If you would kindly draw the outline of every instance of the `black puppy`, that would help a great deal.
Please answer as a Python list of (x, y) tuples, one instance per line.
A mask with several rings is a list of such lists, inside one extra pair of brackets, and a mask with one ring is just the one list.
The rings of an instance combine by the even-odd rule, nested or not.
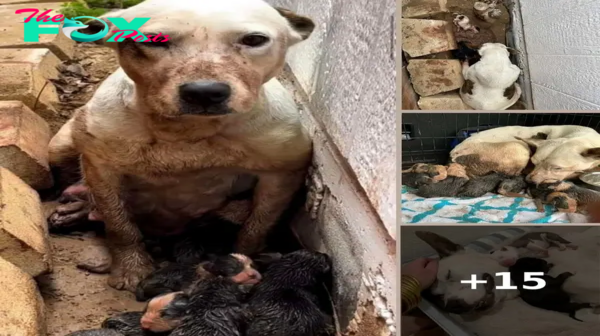
[(152, 273), (139, 283), (136, 289), (136, 299), (139, 301), (144, 301), (160, 295), (172, 292), (180, 291), (191, 285), (194, 281), (216, 276), (226, 277), (237, 283), (252, 285), (260, 281), (261, 277), (260, 273), (254, 269), (252, 260), (246, 256), (239, 254), (230, 254), (222, 256), (208, 256), (209, 260), (194, 265), (186, 264), (177, 264), (171, 263), (163, 267)]
[(144, 312), (125, 312), (108, 318), (102, 323), (101, 327), (107, 329), (116, 331), (125, 336), (162, 336), (167, 334), (154, 333), (146, 331), (141, 328), (141, 318)]
[(471, 66), (478, 62), (481, 58), (481, 57), (477, 49), (469, 47), (469, 45), (465, 41), (461, 41), (457, 43), (459, 49), (453, 50), (451, 52), (454, 58), (458, 59), (463, 62), (468, 60), (469, 66)]
[[(593, 307), (588, 303), (578, 303), (572, 302), (568, 294), (562, 290), (562, 286), (566, 280), (575, 274), (568, 272), (562, 273), (556, 277), (547, 275), (548, 271), (554, 266), (543, 259), (535, 258), (520, 258), (513, 266), (509, 267), (511, 278), (518, 288), (521, 297), (524, 301), (532, 306), (548, 310), (566, 313), (572, 318), (578, 321), (582, 321), (575, 317), (575, 313), (580, 309)], [(545, 286), (536, 290), (522, 288), (525, 283), (524, 278), (525, 274), (530, 272), (543, 272), (543, 276), (534, 278), (543, 279), (545, 282)], [(535, 281), (527, 281), (529, 286), (535, 285)]]
[(247, 316), (243, 308), (242, 303), (245, 293), (241, 290), (241, 286), (226, 278), (214, 278), (195, 282), (186, 292), (188, 299), (187, 308), (184, 316), (179, 325), (173, 331), (170, 336), (242, 336), (247, 322)]
[(331, 334), (332, 329), (331, 318), (323, 313), (319, 304), (319, 298), (317, 294), (331, 275), (331, 259), (326, 255), (321, 253), (301, 250), (284, 255), (280, 260), (273, 263), (264, 274), (263, 281), (254, 287), (251, 292), (248, 303), (251, 321), (246, 332), (247, 336), (319, 336)]
[(92, 330), (86, 330), (78, 331), (71, 333), (65, 336), (127, 336), (115, 330), (109, 329), (94, 329)]

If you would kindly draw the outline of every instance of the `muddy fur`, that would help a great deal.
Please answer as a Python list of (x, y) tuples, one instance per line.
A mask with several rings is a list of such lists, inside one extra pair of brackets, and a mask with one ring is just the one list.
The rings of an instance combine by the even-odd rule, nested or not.
[(195, 282), (186, 294), (189, 296), (188, 307), (186, 314), (181, 323), (171, 334), (171, 336), (242, 336), (247, 322), (247, 317), (242, 304), (244, 293), (239, 286), (227, 279), (221, 278), (215, 278), (201, 281)]
[(530, 185), (528, 189), (531, 196), (539, 203), (553, 205), (558, 211), (571, 213), (584, 210), (591, 204), (597, 204), (600, 200), (600, 193), (596, 191), (587, 188), (581, 187), (569, 182), (551, 182), (549, 183), (542, 183), (538, 185)]
[(301, 250), (283, 256), (280, 260), (274, 262), (264, 274), (264, 280), (252, 289), (248, 304), (251, 321), (248, 327), (246, 336), (321, 336), (330, 335), (333, 328), (331, 319), (320, 309), (319, 290), (331, 275), (331, 261), (329, 257), (320, 253)]
[[(533, 306), (544, 309), (561, 312), (568, 313), (570, 317), (576, 320), (581, 321), (575, 317), (575, 313), (579, 310), (585, 308), (593, 308), (589, 303), (578, 303), (572, 302), (568, 293), (564, 292), (561, 288), (566, 280), (575, 274), (568, 272), (562, 273), (555, 277), (547, 275), (553, 265), (542, 259), (536, 258), (521, 258), (512, 266), (508, 268), (511, 275), (511, 279), (519, 289), (520, 296), (524, 301)], [(543, 272), (544, 276), (536, 276), (536, 278), (542, 278), (547, 284), (542, 288), (534, 290), (522, 288), (525, 282), (524, 277), (524, 272)], [(528, 281), (529, 286), (534, 285), (534, 282)]]
[[(251, 209), (244, 220), (236, 242), (236, 252), (250, 254), (258, 253), (265, 247), (266, 237), (303, 183), (312, 157), (312, 141), (302, 123), (293, 97), (275, 78), (283, 68), (288, 48), (308, 38), (315, 26), (310, 19), (281, 8), (275, 8), (260, 0), (189, 1), (185, 0), (150, 0), (128, 8), (107, 13), (102, 19), (119, 17), (129, 22), (136, 17), (153, 17), (152, 21), (141, 28), (142, 33), (160, 32), (172, 36), (167, 45), (137, 43), (130, 39), (120, 42), (105, 42), (117, 28), (111, 25), (109, 34), (103, 42), (117, 53), (120, 67), (101, 84), (90, 101), (63, 126), (49, 144), (50, 165), (57, 167), (74, 158), (80, 158), (83, 178), (92, 195), (93, 204), (106, 224), (107, 238), (113, 261), (108, 284), (114, 288), (135, 291), (137, 284), (153, 270), (153, 260), (143, 247), (143, 234), (162, 236), (180, 234), (192, 220), (227, 206), (233, 196), (246, 192), (252, 193)], [(192, 99), (188, 91), (190, 85), (197, 87), (199, 95), (214, 95), (214, 91), (202, 89), (207, 87), (228, 86), (226, 98), (215, 101)]]

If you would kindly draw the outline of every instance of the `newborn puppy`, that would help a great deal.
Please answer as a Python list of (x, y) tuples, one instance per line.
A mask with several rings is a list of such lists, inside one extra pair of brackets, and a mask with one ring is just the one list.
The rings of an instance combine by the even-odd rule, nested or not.
[(330, 332), (332, 328), (329, 317), (321, 310), (317, 293), (331, 274), (331, 260), (326, 254), (304, 250), (294, 252), (284, 255), (281, 259), (273, 263), (264, 274), (264, 280), (253, 288), (249, 298), (248, 305), (251, 320), (246, 333), (247, 336), (320, 336)]
[(422, 185), (415, 193), (418, 196), (427, 198), (436, 197), (453, 197), (457, 195), (461, 187), (467, 183), (469, 179), (466, 173), (465, 167), (457, 163), (450, 163), (447, 168), (447, 178), (435, 184)]
[(143, 314), (140, 321), (141, 327), (142, 329), (154, 332), (167, 332), (172, 330), (180, 324), (182, 319), (186, 312), (189, 302), (188, 296), (182, 292), (174, 292), (158, 296), (149, 301)]
[(567, 212), (571, 213), (580, 210), (585, 210), (589, 204), (594, 204), (600, 202), (600, 193), (593, 190), (578, 186), (572, 183), (563, 181), (541, 183), (538, 185), (532, 185), (528, 188), (531, 195), (536, 201), (536, 205), (538, 205), (538, 212), (542, 206), (540, 203), (551, 204), (560, 212)]
[(420, 163), (414, 165), (410, 168), (402, 172), (402, 184), (408, 186), (412, 188), (417, 188), (423, 185), (429, 184), (436, 183), (443, 180), (447, 177), (446, 167), (439, 165), (435, 165)]
[(107, 319), (102, 323), (101, 327), (107, 329), (116, 331), (125, 336), (138, 336), (157, 335), (155, 334), (149, 334), (142, 330), (140, 322), (143, 312), (126, 312), (118, 315), (113, 316)]
[(242, 305), (244, 294), (239, 285), (226, 278), (213, 278), (195, 282), (186, 293), (188, 296), (188, 306), (186, 313), (181, 322), (170, 335), (173, 336), (241, 336), (247, 322), (247, 317)]
[(516, 82), (522, 72), (517, 66), (512, 63), (509, 57), (510, 55), (506, 46), (499, 43), (484, 43), (478, 51), (481, 58), (477, 63), (470, 65), (466, 62), (462, 63), (462, 73), (465, 81), (459, 92), (462, 99), (467, 105), (476, 110), (504, 110), (515, 104), (521, 96), (522, 91), (520, 87)]
[(261, 280), (261, 276), (259, 272), (254, 269), (251, 259), (246, 256), (239, 254), (230, 254), (225, 256), (211, 257), (210, 261), (203, 262), (198, 265), (190, 265), (170, 264), (152, 273), (138, 284), (136, 291), (136, 299), (139, 301), (145, 301), (151, 298), (159, 295), (183, 290), (197, 280), (217, 276), (230, 278), (234, 282), (241, 284), (252, 285)]
[(73, 332), (69, 334), (65, 335), (68, 336), (127, 336), (115, 330), (109, 329), (94, 329), (92, 330), (85, 330)]
[[(535, 307), (558, 312), (568, 313), (570, 317), (578, 321), (582, 321), (575, 317), (575, 313), (579, 310), (585, 308), (592, 308), (591, 304), (587, 303), (579, 303), (571, 302), (570, 295), (562, 290), (562, 286), (566, 280), (575, 274), (568, 272), (562, 273), (555, 278), (546, 274), (554, 266), (542, 259), (534, 258), (520, 258), (514, 265), (509, 268), (512, 280), (518, 288), (521, 298), (527, 303)], [(539, 289), (526, 289), (522, 286), (527, 282), (528, 286), (532, 286), (536, 285), (535, 281), (525, 281), (525, 272), (542, 272), (544, 276), (535, 276), (535, 278), (545, 280), (545, 286)]]

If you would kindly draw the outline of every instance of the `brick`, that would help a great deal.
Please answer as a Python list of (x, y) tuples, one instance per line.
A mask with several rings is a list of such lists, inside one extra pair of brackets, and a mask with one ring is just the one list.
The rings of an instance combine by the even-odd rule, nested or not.
[(464, 81), (461, 73), (462, 69), (460, 61), (456, 60), (426, 59), (414, 59), (409, 61), (408, 70), (411, 77), (411, 81), (416, 92), (421, 96), (431, 96), (439, 93), (451, 91), (460, 88)]
[(0, 336), (33, 336), (46, 335), (44, 308), (44, 302), (37, 288), (36, 282), (30, 276), (8, 261), (0, 257), (0, 326)]
[(412, 57), (417, 57), (456, 49), (457, 45), (454, 37), (453, 28), (453, 24), (445, 21), (436, 20), (402, 19), (402, 49)]
[(29, 16), (32, 13), (15, 14), (15, 10), (26, 8), (35, 8), (40, 10), (39, 14), (48, 9), (53, 10), (48, 15), (52, 16), (60, 14), (56, 11), (61, 7), (62, 2), (50, 2), (33, 5), (30, 3), (26, 3), (0, 6), (0, 30), (2, 34), (0, 41), (0, 48), (48, 48), (58, 57), (62, 60), (71, 59), (74, 53), (75, 41), (69, 39), (61, 32), (54, 34), (39, 34), (39, 42), (24, 42), (24, 27), (23, 22), (24, 18)]
[(14, 264), (33, 277), (40, 275), (51, 270), (51, 253), (46, 219), (43, 214), (42, 205), (37, 193), (10, 171), (4, 168), (0, 168), (0, 257)]
[(418, 104), (421, 110), (473, 110), (462, 101), (458, 92), (451, 92), (449, 93), (443, 93), (432, 96), (425, 97), (421, 97), (418, 102)]
[(55, 107), (59, 102), (58, 96), (54, 85), (48, 80), (57, 78), (58, 74), (56, 67), (60, 64), (60, 60), (48, 49), (0, 49), (0, 78), (2, 78), (2, 86), (0, 86), (0, 100), (18, 100), (23, 102), (29, 107), (45, 119), (49, 120), (56, 118), (57, 114)]
[(48, 125), (42, 118), (33, 112), (20, 101), (0, 101), (0, 165), (12, 172), (33, 188), (39, 190), (51, 187), (53, 183), (48, 161), (48, 145), (51, 135)]
[(409, 0), (406, 4), (402, 6), (402, 16), (405, 18), (417, 18), (426, 17), (444, 12), (448, 12), (447, 4), (447, 0)]

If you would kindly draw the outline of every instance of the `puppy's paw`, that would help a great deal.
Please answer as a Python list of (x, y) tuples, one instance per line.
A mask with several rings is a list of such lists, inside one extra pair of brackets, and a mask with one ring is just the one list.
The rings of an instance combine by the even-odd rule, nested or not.
[(322, 178), (318, 170), (310, 166), (306, 181), (308, 189), (307, 199), (305, 204), (305, 208), (307, 212), (309, 212), (311, 219), (317, 219), (319, 209), (325, 194), (325, 188), (323, 184)]

